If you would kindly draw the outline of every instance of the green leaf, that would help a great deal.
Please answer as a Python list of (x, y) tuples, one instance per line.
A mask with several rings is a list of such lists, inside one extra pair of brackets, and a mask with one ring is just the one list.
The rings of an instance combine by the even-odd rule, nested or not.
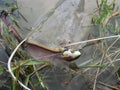
[(25, 84), (27, 87), (30, 79), (30, 76), (29, 75), (26, 77)]
[(3, 68), (4, 67), (0, 66), (0, 75), (3, 74)]
[(44, 62), (36, 61), (30, 60), (26, 60), (25, 63), (24, 61), (22, 65), (39, 65), (37, 64), (41, 65), (46, 63)]
[(47, 64), (45, 63), (51, 64), (48, 62), (36, 61), (31, 60), (27, 60), (25, 61), (21, 61), (19, 66), (13, 67), (12, 68), (13, 71), (20, 67), (21, 66), (36, 65), (38, 65)]
[(12, 11), (13, 9), (13, 11), (17, 10), (17, 6), (8, 2), (6, 2), (6, 6), (10, 7)]

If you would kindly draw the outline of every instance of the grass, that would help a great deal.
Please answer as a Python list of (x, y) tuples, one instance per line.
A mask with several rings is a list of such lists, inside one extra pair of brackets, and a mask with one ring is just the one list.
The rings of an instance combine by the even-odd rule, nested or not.
[[(93, 17), (93, 23), (96, 24), (100, 25), (100, 27), (101, 27), (99, 31), (100, 37), (106, 36), (107, 35), (106, 32), (109, 33), (109, 30), (106, 28), (111, 18), (117, 16), (115, 15), (119, 15), (119, 13), (117, 9), (115, 11), (116, 5), (116, 0), (113, 0), (112, 3), (108, 3), (108, 1), (106, 0), (101, 0), (101, 1), (100, 5), (98, 0), (96, 0), (96, 1), (98, 8), (98, 15), (95, 15), (95, 17)], [(106, 60), (103, 58), (107, 58), (107, 59), (109, 63), (109, 65), (113, 66), (116, 70), (116, 65), (112, 62), (116, 59), (120, 57), (118, 57), (120, 53), (118, 51), (117, 55), (116, 55), (113, 57), (108, 56), (111, 54), (110, 49), (113, 48), (114, 44), (117, 44), (115, 43), (119, 42), (120, 37), (119, 39), (119, 37), (114, 41), (113, 42), (109, 47), (106, 40), (103, 42), (102, 43), (102, 47), (103, 51), (102, 49), (103, 54), (99, 63), (99, 65), (100, 65), (104, 66), (102, 65), (106, 64)], [(96, 86), (97, 80), (101, 72), (101, 70), (102, 69), (98, 68), (96, 74), (93, 87), (93, 90), (96, 90)], [(115, 34), (115, 29), (113, 30), (114, 32)], [(118, 78), (119, 80), (119, 77), (117, 73)], [(118, 33), (117, 33), (118, 35), (120, 34)], [(118, 66), (117, 70), (119, 68)]]
[[(8, 71), (11, 75), (12, 80), (12, 84), (10, 88), (13, 90), (19, 89), (23, 89), (31, 90), (30, 88), (34, 89), (37, 87), (38, 87), (45, 90), (49, 90), (49, 88), (46, 82), (45, 83), (45, 78), (40, 72), (46, 68), (49, 67), (53, 67), (55, 66), (51, 63), (50, 62), (36, 61), (29, 55), (27, 49), (26, 51), (26, 47), (24, 47), (25, 43), (31, 34), (37, 30), (37, 28), (29, 33), (28, 36), (27, 35), (25, 39), (23, 39), (17, 34), (13, 28), (13, 25), (7, 25), (5, 16), (6, 17), (9, 17), (9, 18), (13, 23), (14, 25), (20, 29), (24, 29), (19, 25), (19, 23), (15, 17), (13, 16), (14, 11), (18, 10), (17, 6), (7, 3), (6, 4), (10, 9), (10, 11), (5, 8), (3, 8), (6, 14), (2, 15), (1, 16), (0, 20), (1, 32), (2, 39), (4, 40), (4, 46), (6, 50), (6, 54), (7, 52), (9, 56), (8, 65), (7, 63), (8, 69)], [(99, 0), (96, 0), (97, 8), (96, 12), (93, 16), (93, 20), (92, 18), (93, 24), (100, 26), (99, 27), (99, 37), (101, 38), (92, 39), (79, 42), (72, 43), (64, 46), (65, 47), (67, 47), (80, 44), (87, 43), (87, 44), (93, 42), (94, 46), (93, 52), (91, 58), (88, 59), (76, 67), (78, 69), (76, 70), (74, 69), (69, 67), (70, 70), (75, 72), (75, 74), (73, 78), (78, 77), (76, 76), (80, 74), (87, 75), (84, 73), (91, 74), (89, 73), (93, 74), (92, 72), (94, 72), (94, 76), (93, 80), (90, 80), (94, 83), (92, 89), (92, 90), (96, 90), (97, 86), (97, 84), (99, 81), (98, 79), (100, 75), (108, 70), (114, 69), (114, 72), (110, 75), (116, 74), (117, 79), (120, 80), (119, 72), (118, 71), (120, 67), (119, 66), (118, 67), (116, 63), (120, 61), (119, 55), (120, 55), (119, 43), (120, 39), (119, 30), (117, 33), (114, 28), (112, 35), (111, 37), (111, 34), (107, 28), (110, 24), (109, 24), (111, 19), (120, 13), (114, 8), (116, 7), (115, 0), (113, 0), (113, 2), (109, 4), (107, 1), (108, 0), (101, 0), (101, 3), (99, 3)], [(3, 73), (3, 68), (1, 65), (0, 68), (0, 74), (1, 76), (4, 72)], [(23, 17), (25, 21), (28, 21), (24, 18), (25, 17), (21, 15), (22, 19)], [(36, 82), (33, 81), (34, 78), (36, 78)], [(97, 43), (97, 41), (100, 41), (100, 43)], [(68, 62), (66, 63), (70, 63), (72, 62)], [(86, 56), (83, 57), (86, 58)]]
[[(6, 17), (9, 17), (15, 25), (21, 29), (18, 23), (17, 19), (15, 19), (15, 17), (11, 14), (16, 10), (17, 10), (16, 6), (9, 3), (6, 3), (7, 5), (10, 9), (10, 11), (9, 11), (5, 8), (2, 9), (5, 11), (3, 11), (6, 15), (1, 16), (0, 23), (1, 23), (0, 27), (1, 25), (1, 35), (4, 40), (4, 44), (6, 49), (6, 51), (10, 57), (8, 61), (8, 70), (10, 73), (13, 79), (12, 80), (12, 84), (10, 85), (12, 90), (21, 89), (23, 88), (20, 86), (24, 86), (22, 87), (27, 89), (28, 90), (32, 90), (27, 87), (27, 86), (31, 86), (31, 87), (35, 85), (31, 84), (31, 79), (33, 75), (36, 75), (38, 77), (38, 81), (43, 89), (48, 90), (47, 86), (44, 83), (42, 78), (37, 72), (41, 69), (46, 67), (50, 65), (51, 64), (46, 62), (42, 63), (44, 62), (39, 62), (30, 60), (31, 57), (27, 54), (27, 51), (25, 51), (22, 44), (27, 40), (27, 36), (19, 45), (20, 40), (18, 35), (12, 26), (11, 24), (10, 26), (5, 23), (7, 23), (6, 19), (7, 21)], [(23, 80), (26, 84), (23, 84), (19, 79), (23, 78), (21, 77), (26, 77), (26, 80), (25, 81)], [(3, 71), (2, 66), (0, 70), (0, 71), (2, 75)], [(41, 68), (36, 68), (36, 66), (38, 66)], [(22, 60), (22, 63), (19, 62)]]

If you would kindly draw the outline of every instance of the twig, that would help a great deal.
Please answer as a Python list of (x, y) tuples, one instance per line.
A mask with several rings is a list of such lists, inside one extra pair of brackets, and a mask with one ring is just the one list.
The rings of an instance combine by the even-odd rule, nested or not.
[(5, 64), (6, 65), (8, 63), (1, 61), (0, 62), (1, 64)]
[(109, 85), (102, 82), (97, 82), (102, 85), (103, 85), (112, 89), (118, 90), (120, 89), (114, 86)]
[(97, 41), (107, 39), (120, 37), (120, 35), (113, 35), (115, 36), (111, 36), (99, 38), (93, 39), (82, 41), (69, 44), (68, 44), (63, 47), (67, 47), (76, 45), (86, 43)]
[[(31, 36), (33, 32), (37, 30), (39, 28), (35, 28), (37, 29), (33, 30), (29, 33), (28, 34), (25, 39), (24, 39), (19, 43), (10, 56), (8, 60), (8, 65), (7, 63), (9, 73), (10, 73), (14, 80), (18, 80), (17, 81), (19, 84), (27, 90), (32, 90), (26, 86), (20, 81), (17, 79), (12, 71), (11, 64), (12, 59), (15, 54), (20, 46), (30, 37), (28, 36)], [(38, 27), (41, 28), (41, 26)]]
[[(34, 66), (36, 65), (33, 65), (34, 69), (36, 72), (35, 73), (41, 85), (45, 90), (50, 90), (48, 88), (44, 83), (41, 76), (39, 78), (39, 74), (36, 70), (38, 69)], [(48, 64), (44, 64), (41, 68), (42, 69), (46, 67), (47, 65), (48, 67)]]
[(13, 73), (11, 67), (11, 62), (14, 55), (18, 49), (27, 39), (26, 37), (24, 40), (21, 40), (23, 41), (19, 44), (18, 45), (14, 50), (8, 60), (8, 70), (9, 72), (16, 81), (18, 81), (19, 84), (27, 90), (31, 90), (31, 89), (24, 85), (21, 81), (17, 80), (17, 79)]
[(98, 0), (96, 0), (97, 7), (100, 8), (100, 6)]
[[(99, 73), (101, 69), (99, 68), (98, 68), (96, 73), (94, 82), (93, 89), (91, 90), (96, 90), (97, 78), (98, 80)], [(101, 59), (100, 62), (100, 64), (98, 65), (102, 65), (104, 58), (104, 51)]]

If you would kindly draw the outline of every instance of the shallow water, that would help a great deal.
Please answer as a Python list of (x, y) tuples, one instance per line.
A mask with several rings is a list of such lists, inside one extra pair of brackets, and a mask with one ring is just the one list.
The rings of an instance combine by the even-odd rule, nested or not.
[[(59, 47), (61, 43), (62, 44), (65, 44), (70, 42), (74, 42), (88, 39), (92, 38), (96, 38), (99, 37), (99, 26), (92, 26), (91, 23), (91, 15), (87, 15), (90, 14), (95, 10), (97, 6), (96, 5), (95, 0), (90, 1), (90, 2), (87, 0), (76, 0), (75, 2), (77, 3), (73, 3), (74, 2), (74, 0), (69, 0), (71, 1), (66, 0), (64, 0), (61, 5), (54, 10), (53, 8), (53, 11), (55, 12), (51, 12), (48, 16), (50, 17), (47, 17), (46, 13), (45, 15), (42, 19), (41, 17), (44, 13), (40, 13), (43, 14), (41, 15), (33, 26), (36, 25), (36, 26), (40, 24), (42, 21), (42, 28), (36, 33), (35, 31), (32, 36), (31, 38), (30, 36), (30, 41), (35, 43), (38, 44), (42, 44), (49, 47)], [(64, 77), (65, 72), (64, 71), (60, 71), (58, 67), (58, 71), (50, 72), (51, 76), (55, 75), (55, 76), (50, 78), (46, 78), (46, 81), (50, 87), (51, 90), (55, 89), (60, 90), (88, 90), (92, 87), (94, 80), (91, 80), (94, 76), (93, 77), (94, 74), (97, 69), (92, 69), (85, 72), (87, 74), (84, 78), (82, 75), (76, 75), (73, 79), (70, 74), (68, 74), (65, 76)], [(97, 62), (100, 61), (101, 57), (101, 54), (99, 50), (95, 51), (98, 53), (94, 56), (93, 54), (97, 47), (93, 44), (94, 45), (89, 45), (86, 47), (85, 47), (81, 45), (80, 46), (72, 47), (70, 48), (78, 49), (82, 49), (81, 52), (81, 57), (74, 61), (78, 66), (87, 65), (89, 65)], [(102, 73), (98, 79), (103, 82), (106, 83), (111, 84), (115, 84), (117, 80), (116, 78), (117, 77), (111, 74), (114, 74), (109, 72), (105, 71), (107, 72)], [(109, 88), (99, 85), (98, 86), (97, 90), (101, 90), (106, 89), (110, 90)], [(66, 81), (60, 79), (65, 78), (66, 78)], [(114, 70), (111, 72), (115, 72), (117, 69)], [(92, 75), (93, 76), (92, 78), (87, 76), (91, 76)], [(51, 82), (53, 80), (56, 82)], [(64, 82), (68, 84), (67, 85), (65, 84), (64, 83)], [(60, 74), (55, 74), (55, 73), (59, 73)], [(62, 75), (61, 77), (58, 75)], [(49, 4), (48, 7), (50, 7)], [(101, 88), (101, 89), (99, 88), (100, 86)], [(70, 3), (71, 2), (72, 2), (72, 4)], [(109, 77), (107, 76), (110, 75)], [(87, 84), (88, 86), (85, 85)], [(78, 3), (79, 1), (79, 5)], [(69, 12), (70, 10), (70, 14)], [(90, 34), (90, 38), (89, 36)], [(47, 81), (48, 79), (48, 83)]]
[[(23, 19), (20, 19), (20, 23), (23, 27), (24, 29), (23, 31), (19, 31), (24, 38), (32, 29), (33, 28), (35, 28), (41, 24), (42, 28), (32, 34), (32, 35), (29, 39), (30, 42), (33, 42), (37, 44), (41, 44), (53, 49), (56, 48), (61, 47), (61, 44), (71, 43), (74, 42), (99, 37), (98, 33), (99, 26), (92, 26), (91, 23), (91, 16), (87, 15), (90, 14), (96, 8), (95, 1), (93, 0), (90, 2), (87, 0), (50, 0), (52, 1), (47, 0), (43, 1), (41, 0), (37, 0), (34, 2), (30, 0), (24, 0), (26, 1), (21, 0), (17, 0), (19, 5), (20, 11), (25, 17), (28, 21), (28, 23), (24, 22)], [(81, 73), (79, 73), (69, 68), (69, 63), (71, 62), (61, 62), (59, 57), (55, 58), (55, 61), (57, 58), (58, 62), (53, 62), (55, 66), (50, 68), (47, 68), (40, 72), (45, 80), (50, 89), (51, 90), (90, 90), (92, 87), (94, 81), (95, 73), (97, 69), (95, 68), (89, 70), (85, 72), (81, 72), (81, 70), (77, 71)], [(93, 54), (97, 47), (98, 48), (95, 44), (92, 44), (85, 47), (81, 45), (75, 46), (76, 47), (71, 47), (69, 48), (77, 49), (81, 49), (81, 57), (74, 61), (78, 66), (91, 65), (96, 62), (100, 61), (102, 55), (101, 54), (100, 50), (97, 49), (96, 54)], [(101, 74), (98, 79), (100, 81), (111, 85), (112, 84), (116, 84), (117, 80), (116, 76), (112, 73), (110, 72), (115, 72), (117, 69), (114, 70), (113, 68), (108, 71), (101, 73)], [(54, 54), (54, 53), (46, 51), (41, 48), (39, 48), (39, 52), (33, 53), (35, 57), (39, 56), (45, 56), (47, 52), (47, 54)], [(98, 83), (98, 89), (95, 90), (106, 90), (106, 89), (110, 90), (109, 88), (102, 86), (101, 87)], [(54, 57), (50, 57), (52, 58), (42, 58), (45, 59), (54, 59)], [(118, 43), (115, 47), (120, 48)], [(34, 47), (30, 52), (34, 49), (36, 48)], [(5, 57), (1, 57), (5, 59), (7, 58)], [(4, 54), (5, 53), (1, 53), (1, 55)], [(119, 20), (119, 16), (117, 19)], [(117, 63), (118, 65), (119, 67), (119, 63)], [(110, 42), (109, 45), (111, 44)], [(39, 86), (38, 89), (39, 90)]]

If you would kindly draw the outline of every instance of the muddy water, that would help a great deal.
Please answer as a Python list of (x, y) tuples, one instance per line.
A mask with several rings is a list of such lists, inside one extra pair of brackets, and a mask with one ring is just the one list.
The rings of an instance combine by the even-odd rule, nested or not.
[[(30, 29), (32, 27), (34, 28), (38, 26), (42, 26), (42, 27), (32, 34), (32, 35), (29, 39), (30, 42), (40, 45), (41, 44), (54, 50), (56, 48), (61, 48), (61, 45), (88, 39), (92, 38), (96, 38), (99, 37), (99, 26), (92, 26), (91, 23), (91, 17), (93, 17), (89, 14), (93, 13), (97, 6), (95, 0), (90, 0), (92, 1), (86, 0), (50, 0), (52, 1), (47, 0), (43, 2), (42, 0), (39, 0), (33, 3), (33, 2), (29, 0), (24, 1), (20, 1), (18, 0), (19, 7), (21, 8), (20, 10), (23, 15), (28, 19), (29, 23), (27, 25), (26, 23), (22, 21), (23, 28), (24, 27), (26, 27)], [(52, 90), (54, 89), (59, 90), (89, 90), (91, 86), (92, 87), (93, 82), (91, 77), (88, 80), (87, 76), (83, 77), (82, 75), (77, 75), (73, 78), (71, 72), (67, 71), (61, 71), (61, 67), (65, 68), (67, 67), (68, 69), (67, 65), (63, 64), (55, 68), (54, 72), (49, 72), (48, 74), (55, 77), (47, 78), (46, 77), (46, 82), (50, 88)], [(96, 46), (92, 45), (88, 46), (83, 49), (82, 48), (82, 44), (77, 46), (73, 47), (70, 48), (77, 49), (81, 49), (82, 56), (75, 61), (74, 61), (78, 66), (87, 65), (88, 65), (92, 62), (96, 62), (100, 61), (101, 55), (100, 51), (95, 51), (98, 53), (97, 54), (94, 58), (93, 54), (96, 49)], [(104, 82), (108, 82), (108, 80), (112, 82), (116, 80), (115, 76), (107, 76), (112, 73), (108, 72), (105, 72), (104, 74), (103, 72), (99, 78), (100, 81)], [(92, 75), (93, 75), (95, 70), (97, 69), (93, 69), (88, 73)], [(102, 85), (101, 87), (100, 85), (101, 89), (98, 88), (98, 90), (106, 90), (105, 89)], [(105, 88), (109, 90), (107, 87)], [(114, 71), (115, 70), (111, 71), (114, 72)], [(51, 81), (54, 80), (54, 82)]]
[[(37, 0), (36, 2), (32, 3), (32, 1), (28, 0), (26, 2), (25, 0), (23, 4), (22, 1), (19, 1), (18, 3), (20, 8), (21, 13), (28, 19), (29, 23), (27, 24), (22, 22), (23, 27), (31, 28), (31, 27), (35, 28), (37, 26), (41, 26), (43, 27), (37, 30), (39, 31), (33, 32), (33, 33), (31, 37), (29, 39), (30, 42), (40, 45), (41, 44), (50, 48), (54, 50), (56, 48), (61, 48), (61, 45), (74, 42), (83, 40), (87, 39), (87, 38), (89, 34), (88, 32), (92, 32), (89, 29), (85, 28), (84, 29), (81, 27), (82, 25), (87, 26), (91, 22), (86, 20), (90, 17), (88, 17), (87, 14), (83, 13), (84, 9), (84, 0), (52, 0), (51, 2), (47, 0), (43, 2), (42, 0)], [(73, 72), (69, 68), (67, 63), (62, 62), (62, 63), (54, 61), (54, 63), (58, 63), (51, 69), (53, 70), (48, 71), (48, 68), (46, 72), (45, 69), (42, 74), (45, 79), (45, 81), (48, 85), (50, 90), (88, 90), (90, 85), (86, 86), (85, 83), (89, 82), (85, 79), (88, 79), (86, 78), (81, 75), (77, 77), (73, 78)], [(70, 48), (76, 49), (80, 48), (80, 46), (75, 46)], [(45, 72), (45, 76), (44, 74)]]
[(45, 14), (49, 11), (53, 9), (58, 1), (61, 1), (59, 0), (49, 0), (51, 1), (47, 0), (42, 1), (44, 0), (35, 0), (37, 1), (28, 0), (22, 1), (24, 0), (17, 0), (18, 4), (18, 5), (20, 8), (20, 12), (24, 15), (27, 20), (28, 20), (29, 24), (33, 26), (34, 23)]
[[(82, 13), (84, 10), (84, 0), (63, 0), (58, 1), (56, 0), (52, 5), (47, 3), (47, 2), (48, 1), (44, 2), (43, 6), (39, 6), (39, 8), (42, 8), (38, 11), (34, 10), (34, 13), (30, 12), (29, 11), (30, 8), (37, 8), (38, 10), (38, 6), (36, 7), (34, 7), (34, 4), (30, 6), (29, 5), (28, 11), (24, 10), (25, 8), (21, 6), (21, 2), (19, 6), (21, 9), (19, 10), (23, 12), (21, 12), (29, 21), (30, 19), (29, 24), (25, 25), (23, 21), (22, 23), (24, 28), (24, 24), (26, 28), (27, 25), (28, 27), (28, 28), (32, 27), (34, 28), (37, 26), (41, 26), (41, 28), (34, 32), (33, 33), (29, 39), (29, 43), (30, 42), (40, 45), (41, 44), (45, 46), (51, 48), (49, 49), (58, 50), (59, 48), (63, 48), (60, 46), (62, 45), (74, 42), (80, 41), (86, 38), (87, 38), (89, 30), (87, 29), (82, 30), (81, 25), (87, 25), (91, 22), (86, 20), (90, 18), (87, 15)], [(22, 35), (23, 35), (24, 38), (27, 35), (24, 35), (26, 30), (25, 29)], [(77, 49), (78, 49), (78, 46), (75, 46), (72, 48)], [(40, 0), (39, 3), (42, 3)], [(44, 10), (40, 10), (43, 9), (45, 9)], [(28, 5), (23, 5), (26, 6)], [(46, 9), (43, 8), (48, 8)], [(38, 20), (35, 19), (37, 18)], [(39, 18), (38, 16), (39, 14)], [(29, 2), (30, 4), (30, 1)]]
[[(97, 27), (92, 26), (88, 27), (91, 23), (91, 16), (87, 15), (90, 13), (96, 8), (95, 0), (90, 1), (86, 0), (41, 0), (37, 0), (34, 2), (31, 0), (17, 0), (20, 11), (25, 17), (28, 21), (28, 23), (27, 23), (20, 19), (21, 24), (24, 28), (22, 36), (25, 37), (29, 31), (33, 28), (35, 28), (39, 25), (43, 27), (36, 32), (32, 33), (34, 34), (29, 38), (30, 42), (33, 42), (37, 44), (41, 44), (52, 48), (52, 49), (60, 47), (61, 44), (66, 44), (66, 43), (79, 41), (89, 39), (89, 37), (89, 35), (93, 35), (90, 38), (93, 38), (98, 37), (98, 27), (96, 26)], [(93, 84), (92, 77), (89, 78), (87, 75), (74, 75), (72, 70), (71, 72), (67, 64), (65, 62), (64, 64), (60, 63), (56, 68), (56, 66), (51, 69), (48, 72), (48, 68), (46, 71), (41, 72), (46, 81), (45, 81), (48, 85), (50, 89), (51, 90), (90, 90)], [(89, 64), (89, 63), (90, 58), (92, 62), (93, 58), (93, 53), (96, 47), (90, 46), (84, 48), (81, 52), (82, 53), (81, 57), (74, 61), (77, 65), (80, 65), (85, 64), (83, 65)], [(115, 76), (109, 78), (106, 77), (112, 73), (108, 72), (110, 73), (105, 73), (103, 78), (103, 74), (99, 79), (102, 81), (108, 82), (107, 80), (112, 81), (111, 79)], [(96, 60), (101, 60), (98, 58), (102, 56), (99, 53), (96, 58), (93, 59)], [(70, 47), (76, 49), (78, 49), (82, 46), (77, 46), (75, 47)], [(104, 86), (102, 89), (97, 89), (100, 90), (105, 90)], [(89, 74), (94, 75), (93, 73), (89, 73)], [(87, 61), (88, 61), (88, 63), (83, 63)], [(108, 79), (104, 80), (104, 78), (106, 78)], [(116, 79), (117, 78), (113, 79), (116, 80)]]

